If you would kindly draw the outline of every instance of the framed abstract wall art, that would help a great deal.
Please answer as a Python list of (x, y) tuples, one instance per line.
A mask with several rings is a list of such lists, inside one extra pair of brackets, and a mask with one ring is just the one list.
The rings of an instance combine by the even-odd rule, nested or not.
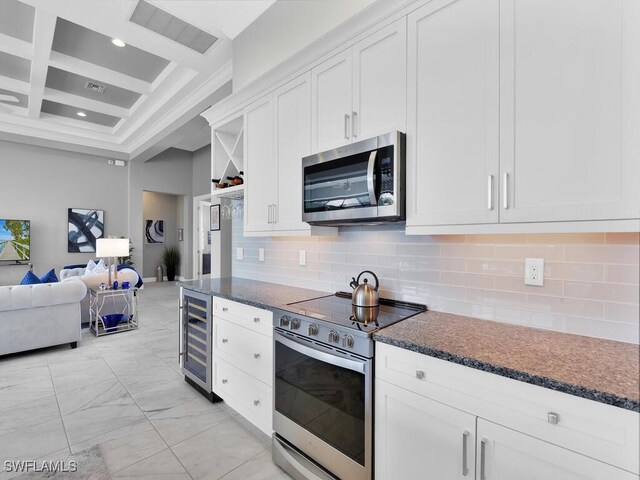
[(68, 253), (75, 253), (96, 252), (96, 239), (104, 237), (104, 210), (90, 209), (68, 208)]
[(148, 219), (150, 220), (145, 220), (144, 231), (146, 244), (164, 244), (164, 220), (152, 220)]

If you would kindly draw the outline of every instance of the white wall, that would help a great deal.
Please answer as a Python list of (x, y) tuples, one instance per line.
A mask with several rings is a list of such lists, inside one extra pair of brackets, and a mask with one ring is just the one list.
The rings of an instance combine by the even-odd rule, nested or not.
[[(156, 268), (161, 265), (166, 276), (166, 268), (162, 262), (162, 255), (165, 247), (174, 246), (179, 247), (177, 239), (178, 217), (178, 196), (154, 192), (145, 191), (143, 194), (143, 221), (150, 220), (164, 220), (164, 244), (143, 244), (144, 269), (142, 270), (143, 278), (152, 278), (156, 276)], [(178, 276), (181, 275), (182, 267), (176, 272)], [(183, 254), (182, 263), (186, 262)]]
[(375, 0), (307, 0), (303, 1), (277, 1), (233, 40), (233, 91), (237, 91), (342, 23), (374, 2)]
[[(639, 343), (639, 271), (640, 235), (630, 233), (494, 235), (405, 236), (403, 225), (341, 228), (339, 237), (321, 238), (259, 238), (242, 236), (242, 218), (233, 220), (232, 253), (238, 247), (244, 247), (244, 260), (238, 261), (232, 254), (233, 276), (310, 288), (324, 291), (349, 290), (349, 280), (363, 270), (372, 270), (380, 277), (381, 296), (423, 303), (433, 310), (633, 343)], [(543, 287), (524, 286), (524, 257), (545, 258), (545, 283)], [(298, 251), (306, 250), (307, 266), (298, 265)], [(258, 261), (258, 248), (265, 248), (265, 262)]]
[[(91, 253), (67, 253), (67, 208), (80, 208), (101, 209), (105, 211), (105, 235), (126, 236), (128, 232), (127, 191), (127, 168), (109, 166), (106, 158), (4, 141), (0, 141), (0, 218), (31, 219), (31, 256), (35, 274), (39, 276), (54, 267), (57, 275), (63, 265), (85, 263), (96, 255)], [(19, 284), (29, 267), (1, 265), (0, 270), (0, 285)]]

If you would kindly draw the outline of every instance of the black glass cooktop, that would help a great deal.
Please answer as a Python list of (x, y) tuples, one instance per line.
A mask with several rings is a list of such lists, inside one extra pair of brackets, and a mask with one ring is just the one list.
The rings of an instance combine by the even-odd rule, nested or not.
[(427, 310), (425, 305), (396, 301), (381, 298), (379, 307), (354, 307), (351, 302), (351, 294), (346, 292), (336, 292), (336, 294), (289, 304), (291, 311), (312, 318), (336, 324), (344, 327), (357, 329), (362, 331), (371, 332), (395, 323)]

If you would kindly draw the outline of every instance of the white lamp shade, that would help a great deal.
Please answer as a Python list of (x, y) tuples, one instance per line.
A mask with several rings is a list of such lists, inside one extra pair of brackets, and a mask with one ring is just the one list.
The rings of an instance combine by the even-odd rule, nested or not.
[(129, 239), (125, 238), (99, 238), (96, 242), (96, 257), (124, 257), (129, 255)]

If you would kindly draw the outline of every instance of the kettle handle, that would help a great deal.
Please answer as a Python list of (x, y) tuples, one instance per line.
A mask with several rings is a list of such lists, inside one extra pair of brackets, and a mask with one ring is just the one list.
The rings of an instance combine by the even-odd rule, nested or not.
[(378, 278), (374, 272), (370, 271), (367, 270), (360, 273), (356, 281), (356, 284), (359, 284), (360, 278), (363, 274), (368, 273), (372, 275), (375, 280), (375, 285), (374, 290), (377, 291), (379, 286), (379, 282)]

